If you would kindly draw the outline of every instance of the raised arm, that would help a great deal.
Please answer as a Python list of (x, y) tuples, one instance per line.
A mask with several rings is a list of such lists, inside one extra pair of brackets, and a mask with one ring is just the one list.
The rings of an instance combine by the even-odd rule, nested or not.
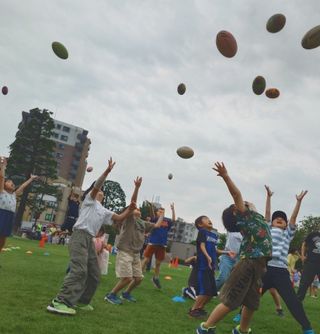
[(174, 222), (176, 220), (175, 207), (174, 203), (171, 203), (170, 206), (172, 213), (172, 221)]
[(290, 226), (291, 225), (295, 225), (296, 223), (297, 216), (299, 212), (301, 204), (302, 201), (305, 195), (306, 195), (308, 191), (300, 191), (302, 192), (298, 195), (296, 195), (296, 204), (293, 211), (289, 221)]
[(131, 202), (137, 203), (137, 200), (139, 189), (142, 183), (142, 177), (137, 177), (134, 181), (135, 186), (134, 191), (131, 198)]
[(219, 163), (220, 162), (216, 162), (214, 167), (213, 168), (217, 173), (218, 171), (218, 176), (222, 177), (226, 184), (230, 193), (233, 198), (236, 208), (241, 212), (245, 212), (246, 210), (245, 204), (244, 202), (240, 191), (236, 186), (229, 176), (226, 168), (223, 162)]
[(274, 193), (270, 190), (269, 186), (264, 185), (267, 193), (266, 203), (265, 214), (265, 220), (268, 222), (270, 222), (271, 218), (271, 198)]
[(6, 159), (4, 157), (0, 157), (0, 192), (3, 192), (4, 190), (5, 174), (6, 167), (7, 163)]
[(154, 225), (153, 228), (160, 228), (163, 221), (164, 216), (162, 215), (160, 215), (157, 221)]
[(112, 161), (112, 157), (110, 157), (110, 159), (108, 161), (108, 166), (106, 170), (104, 172), (96, 181), (93, 188), (90, 193), (91, 198), (94, 199), (95, 199), (97, 194), (100, 190), (109, 173), (110, 173), (113, 168), (115, 164), (116, 163)]
[(126, 219), (136, 208), (136, 203), (132, 202), (131, 202), (129, 206), (120, 214), (118, 214), (114, 213), (112, 216), (112, 220), (115, 222), (120, 222)]
[(19, 186), (17, 190), (16, 189), (15, 194), (19, 196), (20, 195), (21, 195), (26, 187), (34, 180), (38, 178), (38, 176), (37, 175), (33, 175), (31, 174), (29, 179), (23, 183), (23, 184)]
[(307, 250), (305, 240), (302, 244), (301, 249), (301, 261), (304, 262), (306, 258), (306, 252)]

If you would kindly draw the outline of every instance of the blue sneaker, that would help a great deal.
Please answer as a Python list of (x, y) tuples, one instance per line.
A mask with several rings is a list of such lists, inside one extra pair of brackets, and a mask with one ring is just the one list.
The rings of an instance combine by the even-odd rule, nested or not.
[(123, 300), (126, 300), (130, 302), (135, 302), (137, 301), (131, 294), (127, 292), (123, 292), (121, 296), (119, 297)]
[(161, 289), (161, 286), (159, 278), (157, 278), (153, 276), (152, 279), (152, 281), (155, 287), (159, 289)]
[(312, 329), (308, 329), (310, 330), (305, 330), (304, 329), (303, 334), (315, 334), (314, 330)]
[(239, 313), (233, 318), (233, 322), (238, 323), (240, 323), (241, 318), (241, 314)]
[(216, 327), (215, 326), (213, 327), (205, 328), (203, 327), (204, 321), (203, 324), (202, 322), (198, 328), (197, 327), (196, 333), (199, 334), (214, 334), (216, 333), (215, 330)]
[(241, 332), (240, 329), (240, 325), (237, 326), (237, 327), (232, 330), (232, 334), (246, 334), (244, 333), (249, 334), (253, 333), (252, 332), (251, 328), (248, 328), (250, 329), (246, 332)]
[(118, 298), (116, 294), (112, 293), (110, 293), (105, 296), (104, 300), (107, 301), (112, 304), (117, 305), (121, 305), (122, 303), (122, 301)]

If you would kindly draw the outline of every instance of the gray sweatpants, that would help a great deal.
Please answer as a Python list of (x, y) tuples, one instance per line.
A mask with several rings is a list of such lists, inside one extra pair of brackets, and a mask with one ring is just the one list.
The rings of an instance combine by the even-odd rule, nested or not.
[(74, 230), (69, 244), (70, 262), (70, 270), (65, 278), (61, 289), (57, 297), (59, 301), (63, 302), (71, 307), (78, 303), (89, 304), (96, 290), (100, 280), (100, 270), (98, 264), (93, 238), (89, 233), (83, 230)]

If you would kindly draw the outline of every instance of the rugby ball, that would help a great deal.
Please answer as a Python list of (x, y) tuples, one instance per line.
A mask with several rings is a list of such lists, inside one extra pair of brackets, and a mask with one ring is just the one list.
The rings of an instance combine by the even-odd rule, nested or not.
[(308, 49), (313, 49), (319, 46), (320, 44), (320, 25), (318, 25), (307, 32), (302, 39), (301, 44), (303, 48)]
[(261, 76), (257, 76), (254, 80), (252, 84), (252, 88), (253, 92), (257, 95), (261, 95), (265, 91), (266, 85), (266, 80)]
[(230, 32), (226, 31), (221, 31), (217, 34), (216, 39), (216, 45), (220, 53), (224, 56), (228, 58), (230, 58), (234, 57), (237, 52), (237, 48), (238, 49), (236, 40), (232, 34)]
[(176, 152), (177, 152), (178, 156), (184, 159), (188, 159), (192, 157), (193, 157), (194, 153), (194, 150), (193, 152), (192, 148), (185, 146), (178, 148)]
[(279, 97), (280, 93), (278, 89), (276, 88), (270, 88), (268, 89), (267, 89), (265, 93), (267, 97), (273, 99)]
[(7, 86), (3, 86), (2, 89), (2, 93), (3, 95), (7, 95), (8, 93), (8, 87)]
[(67, 59), (68, 57), (68, 52), (66, 48), (62, 43), (56, 41), (52, 43), (52, 49), (53, 51), (56, 55), (57, 56), (62, 59)]
[(93, 171), (93, 167), (89, 166), (88, 168), (87, 166), (87, 172), (92, 172)]
[(171, 173), (168, 174), (168, 178), (170, 181), (173, 177), (173, 174)]
[(282, 30), (285, 25), (286, 21), (286, 17), (282, 14), (276, 14), (272, 16), (271, 16), (267, 22), (266, 27), (267, 31), (271, 33), (276, 33)]
[(181, 83), (180, 83), (177, 88), (177, 91), (179, 95), (183, 95), (186, 91), (186, 87), (185, 84)]

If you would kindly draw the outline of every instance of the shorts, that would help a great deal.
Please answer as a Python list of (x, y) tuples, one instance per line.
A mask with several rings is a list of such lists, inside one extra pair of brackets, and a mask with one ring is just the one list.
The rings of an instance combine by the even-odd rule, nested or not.
[(139, 278), (143, 278), (140, 256), (140, 254), (138, 253), (128, 252), (120, 250), (119, 249), (116, 258), (116, 270), (115, 268), (117, 278), (134, 277)]
[(14, 212), (2, 209), (0, 209), (0, 236), (4, 237), (8, 237), (11, 235), (13, 227), (15, 213)]
[(153, 254), (155, 254), (155, 256), (156, 260), (161, 261), (163, 261), (165, 258), (166, 250), (164, 246), (158, 245), (147, 245), (147, 246), (144, 252), (144, 257), (148, 258), (152, 258)]
[(204, 270), (198, 270), (197, 275), (197, 281), (196, 290), (197, 296), (201, 295), (206, 296), (217, 296), (217, 292), (215, 278), (214, 270), (210, 269), (206, 269)]
[(266, 258), (250, 259), (246, 258), (239, 261), (232, 270), (228, 280), (225, 282), (220, 294), (220, 299), (223, 304), (232, 310), (233, 310), (243, 305), (247, 307), (251, 310), (257, 310), (259, 307), (260, 297), (261, 279), (266, 271)]

